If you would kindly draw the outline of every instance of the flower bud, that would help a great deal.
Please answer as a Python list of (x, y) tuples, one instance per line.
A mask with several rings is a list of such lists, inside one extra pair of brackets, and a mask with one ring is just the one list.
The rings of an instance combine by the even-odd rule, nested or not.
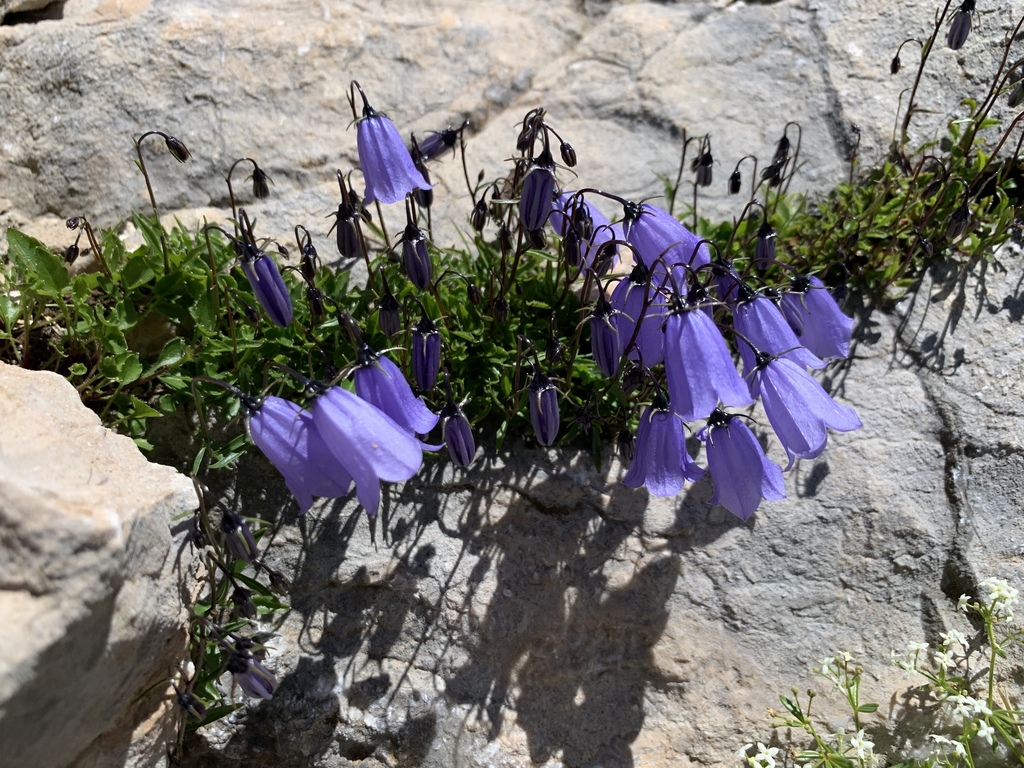
[(529, 387), (529, 396), (531, 419), (536, 438), (541, 445), (546, 446), (552, 445), (557, 437), (560, 426), (560, 419), (557, 395), (557, 391), (548, 377), (537, 370)]
[(378, 322), (381, 329), (388, 338), (393, 338), (399, 333), (401, 320), (400, 315), (400, 306), (396, 298), (388, 289), (380, 299), (378, 306)]
[(252, 598), (252, 592), (247, 589), (240, 587), (236, 587), (231, 596), (231, 600), (240, 618), (255, 619), (257, 615), (257, 610)]
[(545, 152), (539, 160), (533, 163), (523, 182), (519, 206), (520, 224), (530, 234), (543, 228), (551, 212), (556, 186), (553, 169), (548, 160), (549, 156)]
[(946, 233), (946, 237), (951, 241), (959, 239), (966, 231), (970, 222), (970, 213), (966, 199), (951, 214), (947, 224)]
[(692, 163), (692, 169), (696, 174), (696, 184), (700, 187), (707, 187), (711, 185), (713, 173), (713, 157), (709, 147), (708, 150), (701, 153)]
[(901, 60), (898, 52), (893, 58), (890, 65), (890, 75), (893, 76), (897, 74), (900, 70), (901, 66)]
[(189, 151), (182, 141), (173, 136), (165, 135), (164, 138), (167, 149), (178, 162), (183, 163), (187, 161), (191, 156)]
[(406, 273), (413, 285), (420, 290), (427, 290), (432, 280), (432, 264), (424, 233), (410, 221), (405, 230), (402, 240), (403, 261)]
[(183, 709), (188, 717), (196, 722), (202, 722), (206, 716), (207, 709), (204, 703), (191, 693), (183, 692), (178, 692), (177, 697), (178, 705)]
[(563, 161), (567, 167), (572, 168), (576, 166), (577, 162), (577, 156), (573, 147), (567, 141), (562, 141), (560, 145), (560, 153)]
[(471, 215), (471, 224), (474, 230), (479, 232), (483, 230), (487, 219), (487, 206), (485, 198), (481, 197), (475, 205)]
[(482, 295), (479, 288), (473, 283), (471, 282), (467, 284), (467, 300), (474, 306), (479, 306), (482, 301)]
[(476, 449), (471, 424), (459, 405), (450, 400), (441, 413), (443, 424), (442, 430), (445, 444), (454, 463), (462, 467), (469, 467), (475, 457)]
[(790, 156), (791, 148), (791, 143), (785, 131), (778, 143), (773, 156), (773, 165), (782, 166), (787, 162)]
[(80, 255), (80, 250), (77, 241), (66, 248), (64, 254), (64, 260), (69, 265), (74, 263)]
[(422, 391), (430, 390), (434, 385), (440, 370), (441, 356), (441, 336), (435, 323), (424, 314), (421, 319), (414, 328), (412, 335), (412, 365), (414, 377), (418, 388)]
[(494, 313), (494, 318), (498, 323), (503, 324), (507, 321), (510, 309), (509, 303), (503, 295), (499, 295), (495, 300), (493, 309)]
[(632, 462), (635, 456), (636, 449), (635, 442), (635, 438), (633, 434), (630, 430), (624, 428), (619, 433), (617, 437), (617, 447), (620, 455), (624, 461)]
[(1024, 79), (1020, 79), (1013, 87), (1010, 91), (1008, 98), (1008, 105), (1011, 109), (1017, 107), (1022, 103), (1024, 103)]
[(775, 262), (776, 250), (776, 244), (775, 242), (777, 234), (766, 219), (759, 227), (755, 244), (754, 263), (758, 269), (766, 269)]
[(272, 182), (272, 179), (258, 166), (254, 164), (254, 168), (252, 176), (252, 192), (254, 197), (258, 199), (266, 199), (270, 194), (268, 182)]
[(66, 220), (65, 225), (69, 230), (74, 230), (83, 224), (84, 220), (82, 217), (71, 217)]
[(245, 694), (254, 698), (271, 699), (278, 686), (278, 681), (248, 650), (242, 650), (236, 645), (236, 650), (232, 653), (227, 665), (227, 670), (232, 673), (234, 680), (242, 689)]
[(225, 508), (221, 522), (221, 530), (225, 537), (225, 545), (228, 552), (232, 557), (247, 562), (251, 562), (258, 557), (259, 551), (254, 537), (247, 523), (237, 514)]
[(975, 11), (975, 0), (964, 0), (954, 15), (947, 36), (947, 45), (953, 51), (961, 49), (966, 42), (971, 31), (972, 17)]
[(738, 168), (733, 171), (728, 180), (728, 194), (733, 195), (737, 194), (741, 191), (742, 185), (742, 177)]

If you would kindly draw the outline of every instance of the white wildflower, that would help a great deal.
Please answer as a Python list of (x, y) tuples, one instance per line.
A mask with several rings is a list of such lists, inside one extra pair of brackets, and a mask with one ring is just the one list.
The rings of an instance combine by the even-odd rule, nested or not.
[(958, 610), (966, 613), (968, 609), (969, 605), (970, 598), (967, 594), (963, 594), (958, 598), (957, 608)]
[(965, 648), (967, 645), (967, 640), (963, 633), (955, 629), (953, 629), (948, 632), (941, 632), (940, 635), (943, 638), (942, 647), (947, 650), (953, 646), (958, 645)]
[(981, 721), (978, 728), (977, 737), (986, 740), (990, 746), (995, 746), (995, 729), (986, 721)]
[(762, 743), (758, 741), (757, 746), (758, 751), (752, 759), (753, 763), (762, 768), (775, 768), (776, 764), (775, 757), (778, 753), (779, 749), (775, 747), (768, 748)]
[(743, 761), (747, 761), (748, 755), (748, 750), (754, 745), (751, 743), (747, 743), (735, 752), (734, 756), (739, 760)]
[(854, 749), (854, 753), (857, 758), (862, 760), (871, 758), (874, 744), (873, 742), (865, 738), (865, 734), (863, 728), (850, 738), (850, 746)]
[(948, 651), (942, 651), (934, 654), (933, 657), (934, 663), (941, 668), (949, 670), (948, 669), (955, 667), (955, 663), (952, 653)]

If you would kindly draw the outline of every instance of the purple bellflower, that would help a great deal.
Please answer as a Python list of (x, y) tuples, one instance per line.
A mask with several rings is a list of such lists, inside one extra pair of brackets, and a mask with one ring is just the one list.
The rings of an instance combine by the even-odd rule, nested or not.
[(710, 262), (708, 246), (668, 212), (652, 204), (627, 202), (624, 206), (623, 237), (636, 251), (649, 270), (660, 257), (666, 269), (679, 264), (689, 266), (694, 270)]
[(462, 467), (469, 467), (475, 456), (476, 448), (471, 425), (460, 406), (452, 401), (442, 409), (441, 415), (443, 422), (443, 438), (453, 462)]
[(270, 255), (247, 243), (241, 261), (241, 266), (257, 300), (273, 323), (280, 327), (285, 327), (291, 322), (293, 315), (291, 297), (276, 263)]
[(560, 416), (556, 389), (547, 376), (535, 369), (534, 376), (529, 387), (529, 398), (531, 418), (536, 438), (541, 445), (546, 446), (552, 445), (557, 437), (560, 426)]
[[(669, 308), (658, 301), (660, 297), (653, 284), (650, 288), (646, 288), (649, 276), (648, 268), (637, 256), (637, 262), (629, 276), (619, 280), (608, 301), (616, 313), (612, 319), (618, 326), (620, 342), (623, 346), (628, 345), (636, 332), (636, 338), (629, 352), (629, 358), (634, 360), (641, 359), (647, 367), (659, 364), (664, 359), (664, 335), (661, 331)], [(645, 291), (650, 291), (645, 312), (644, 305)], [(635, 331), (637, 322), (641, 324), (639, 332)]]
[(430, 190), (431, 186), (416, 167), (410, 154), (398, 130), (389, 118), (372, 108), (358, 83), (354, 83), (363, 101), (362, 116), (357, 123), (357, 151), (366, 186), (363, 204), (369, 205), (375, 202), (390, 203), (401, 201), (411, 192), (417, 189)]
[(422, 445), (405, 425), (400, 425), (374, 404), (341, 387), (329, 387), (313, 400), (311, 409), (315, 425), (330, 450), (355, 481), (357, 498), (371, 517), (378, 513), (380, 501), (380, 481), (399, 482), (411, 479), (418, 471), (422, 463)]
[(414, 327), (412, 335), (412, 368), (417, 387), (422, 391), (430, 390), (434, 385), (440, 370), (441, 358), (441, 336), (435, 323), (424, 312), (422, 318)]
[(820, 455), (827, 444), (827, 427), (842, 432), (855, 430), (863, 426), (852, 407), (837, 404), (804, 368), (790, 360), (761, 353), (757, 357), (757, 367), (753, 376), (752, 392), (761, 398), (765, 412), (780, 442), (789, 455), (791, 467), (796, 457), (811, 459)]
[(740, 287), (739, 300), (734, 310), (733, 317), (734, 328), (743, 338), (738, 342), (744, 366), (744, 377), (748, 377), (756, 367), (755, 350), (789, 358), (801, 365), (817, 369), (824, 367), (825, 363), (800, 343), (782, 312), (773, 300), (762, 294), (756, 293), (745, 287)]
[(286, 484), (298, 503), (300, 514), (304, 514), (311, 508), (313, 496), (333, 498), (347, 495), (353, 479), (328, 447), (315, 426), (312, 414), (290, 401), (269, 395), (248, 412), (249, 433), (254, 443), (283, 476)]
[(355, 389), (360, 398), (374, 405), (410, 434), (425, 434), (430, 432), (438, 422), (439, 416), (430, 411), (422, 399), (415, 396), (408, 382), (397, 366), (387, 356), (376, 353), (364, 344), (359, 353), (359, 364), (354, 373)]
[(236, 649), (228, 659), (227, 670), (232, 673), (234, 680), (245, 694), (253, 698), (271, 699), (278, 686), (277, 678), (247, 651)]
[(972, 24), (972, 17), (975, 11), (975, 0), (964, 0), (954, 15), (947, 36), (947, 45), (952, 50), (958, 50), (962, 48), (968, 38)]
[(403, 262), (407, 276), (415, 287), (420, 290), (424, 290), (431, 284), (433, 273), (431, 260), (426, 240), (423, 232), (412, 222), (411, 216), (401, 240), (403, 255)]
[(619, 314), (605, 297), (603, 289), (601, 290), (590, 318), (591, 346), (594, 361), (605, 376), (612, 378), (617, 372), (625, 341), (622, 338), (617, 320)]
[(753, 400), (747, 386), (738, 373), (727, 345), (715, 322), (699, 307), (684, 308), (680, 305), (665, 323), (665, 369), (670, 400), (674, 412), (684, 421), (693, 421), (704, 417), (721, 403), (730, 406), (739, 407), (751, 404)]
[(221, 522), (221, 530), (225, 538), (225, 546), (227, 550), (234, 558), (247, 562), (252, 562), (260, 557), (257, 544), (249, 526), (241, 516), (225, 507)]
[(708, 468), (715, 489), (709, 503), (720, 504), (742, 520), (746, 520), (756, 511), (762, 499), (771, 501), (785, 499), (786, 493), (781, 469), (766, 457), (755, 435), (742, 420), (717, 408), (697, 435), (705, 444)]
[(790, 292), (784, 293), (780, 301), (782, 310), (789, 324), (802, 344), (820, 358), (848, 358), (854, 320), (844, 314), (831, 294), (819, 278), (814, 276), (806, 277), (801, 276), (793, 279)]
[(524, 229), (531, 233), (539, 231), (544, 227), (553, 208), (553, 203), (556, 187), (554, 172), (554, 163), (546, 146), (541, 155), (532, 162), (523, 182), (519, 206), (520, 221)]
[(645, 485), (651, 494), (657, 496), (675, 496), (682, 490), (686, 481), (696, 482), (706, 473), (692, 459), (687, 452), (682, 421), (669, 408), (669, 404), (663, 396), (658, 395), (652, 404), (647, 407), (640, 419), (635, 445), (635, 453), (623, 482), (627, 486), (636, 488)]

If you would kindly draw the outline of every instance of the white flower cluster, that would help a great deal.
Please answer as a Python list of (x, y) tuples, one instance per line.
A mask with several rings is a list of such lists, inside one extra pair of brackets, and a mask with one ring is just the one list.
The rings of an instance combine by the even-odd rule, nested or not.
[(751, 743), (746, 744), (735, 753), (735, 757), (743, 762), (751, 768), (775, 768), (777, 764), (775, 758), (779, 751), (778, 747), (766, 747), (762, 742), (757, 742), (757, 753), (752, 756), (747, 753), (755, 745)]
[(1013, 608), (1018, 604), (1018, 590), (1010, 586), (1005, 580), (993, 577), (989, 577), (982, 581), (980, 586), (988, 592), (985, 601), (986, 607), (991, 609), (993, 617), (1002, 619), (1009, 623), (1013, 621)]

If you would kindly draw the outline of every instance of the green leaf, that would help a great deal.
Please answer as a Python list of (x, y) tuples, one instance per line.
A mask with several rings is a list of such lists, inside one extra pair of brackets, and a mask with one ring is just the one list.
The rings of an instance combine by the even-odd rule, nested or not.
[(154, 418), (158, 418), (164, 416), (161, 412), (156, 410), (137, 397), (131, 396), (130, 400), (133, 408), (131, 418), (139, 419)]
[(878, 703), (869, 703), (858, 706), (858, 712), (865, 713), (872, 713), (878, 710)]
[(81, 362), (72, 364), (69, 370), (69, 375), (75, 377), (80, 377), (84, 376), (87, 372), (87, 367)]
[(36, 283), (45, 294), (56, 298), (68, 284), (69, 276), (62, 260), (39, 241), (10, 227), (7, 232), (7, 238), (9, 249), (9, 258), (26, 278)]
[(182, 361), (185, 357), (186, 353), (186, 348), (184, 340), (180, 338), (174, 338), (166, 343), (156, 361), (146, 370), (145, 375), (147, 377), (151, 376), (160, 370), (171, 367)]
[(226, 704), (209, 708), (203, 722), (195, 723), (190, 722), (187, 726), (187, 730), (195, 730), (210, 724), (227, 716), (242, 706), (242, 703)]
[(129, 259), (127, 263), (121, 272), (121, 279), (124, 287), (128, 290), (133, 290), (143, 285), (152, 281), (155, 277), (155, 270), (148, 264), (146, 259), (140, 255), (136, 255)]
[(17, 321), (21, 311), (20, 303), (15, 301), (6, 293), (0, 293), (0, 316), (3, 319), (5, 331), (10, 334)]

